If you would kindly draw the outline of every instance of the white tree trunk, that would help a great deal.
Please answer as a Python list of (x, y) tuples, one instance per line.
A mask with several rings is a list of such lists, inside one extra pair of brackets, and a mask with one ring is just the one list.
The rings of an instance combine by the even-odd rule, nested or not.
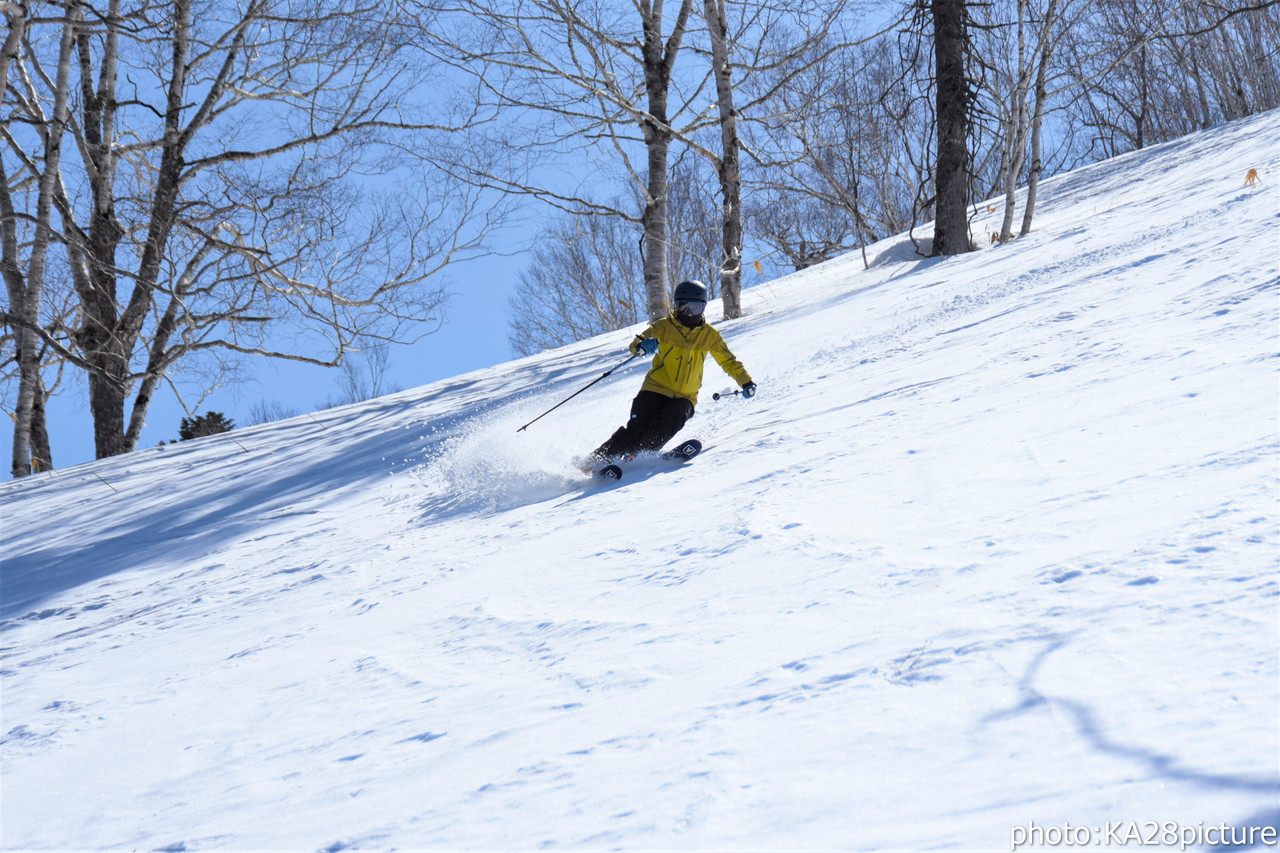
[(740, 145), (734, 101), (734, 88), (729, 61), (725, 0), (704, 0), (704, 16), (708, 25), (712, 50), (712, 62), (717, 94), (722, 151), (717, 167), (722, 200), (722, 256), (720, 264), (720, 289), (725, 319), (733, 319), (741, 316), (742, 245), (743, 235), (740, 160)]
[(1017, 57), (1009, 99), (1009, 103), (1004, 130), (1002, 169), (1005, 196), (1004, 211), (999, 240), (1003, 242), (1011, 239), (1016, 211), (1016, 195), (1018, 180), (1025, 162), (1027, 140), (1029, 132), (1029, 114), (1027, 102), (1031, 85), (1032, 70), (1029, 64), (1026, 47), (1027, 13), (1027, 0), (1017, 0)]
[(1048, 0), (1044, 16), (1037, 53), (1039, 57), (1034, 90), (1033, 115), (1031, 120), (1029, 162), (1027, 192), (1020, 231), (1020, 235), (1026, 235), (1031, 231), (1038, 195), (1038, 186), (1043, 169), (1042, 148), (1042, 128), (1048, 100), (1047, 84), (1049, 67), (1053, 59), (1055, 41), (1053, 29), (1058, 23), (1059, 0)]
[[(45, 275), (50, 244), (53, 237), (52, 218), (61, 169), (61, 151), (68, 120), (72, 52), (83, 7), (74, 2), (67, 2), (58, 55), (51, 113), (42, 128), (42, 170), (39, 174), (32, 240), (25, 276), (17, 272), (19, 261), (14, 255), (6, 258), (6, 280), (14, 322), (16, 358), (19, 369), (19, 385), (14, 417), (15, 421), (11, 470), (14, 477), (22, 477), (32, 472), (32, 431), (37, 409), (43, 409), (39, 328), (45, 290)], [(9, 44), (25, 25), (11, 17), (11, 32), (5, 43), (6, 74), (4, 81), (7, 86), (9, 62), (16, 62), (16, 45)], [(11, 227), (10, 204), (6, 190), (6, 230)], [(5, 253), (16, 252), (17, 246), (10, 246), (6, 234)]]
[(662, 4), (637, 3), (642, 13), (644, 41), (643, 60), (648, 110), (641, 122), (647, 153), (647, 195), (642, 216), (644, 247), (644, 280), (649, 319), (659, 319), (670, 311), (670, 286), (668, 263), (669, 218), (669, 148), (674, 135), (668, 116), (668, 99), (674, 66), (692, 7), (692, 0), (682, 0), (671, 34), (664, 40)]

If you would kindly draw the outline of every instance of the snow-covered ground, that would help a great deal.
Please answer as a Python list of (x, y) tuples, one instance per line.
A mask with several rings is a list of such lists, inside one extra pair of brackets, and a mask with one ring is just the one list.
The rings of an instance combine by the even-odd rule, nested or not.
[[(761, 386), (756, 400), (710, 398), (731, 383), (711, 363), (701, 406), (686, 432), (708, 450), (684, 468), (634, 467), (618, 485), (589, 484), (567, 464), (620, 424), (643, 373), (634, 363), (520, 434), (515, 428), (619, 362), (632, 333), (621, 332), (378, 400), (3, 484), (1, 845), (7, 849), (673, 848), (1008, 849), (1017, 828), (1062, 826), (1147, 839), (1153, 825), (1273, 828), (1280, 822), (1280, 534), (1277, 527), (1280, 113), (1271, 113), (1047, 181), (1034, 235), (955, 259), (922, 260), (904, 237), (852, 255), (746, 292), (746, 318), (719, 326)], [(975, 226), (983, 234), (1001, 213), (993, 207)]]

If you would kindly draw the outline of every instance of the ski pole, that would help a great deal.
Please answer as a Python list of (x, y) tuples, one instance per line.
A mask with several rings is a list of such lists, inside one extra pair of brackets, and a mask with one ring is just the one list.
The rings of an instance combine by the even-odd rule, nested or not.
[(732, 392), (722, 394), (718, 392), (713, 394), (713, 400), (719, 401), (723, 397), (739, 395), (743, 392), (739, 389)]
[(633, 354), (616, 366), (607, 371), (587, 385), (577, 391), (531, 421), (518, 429), (517, 432), (524, 431), (526, 428), (588, 389), (614, 372), (624, 366), (632, 360), (638, 357), (638, 354)]

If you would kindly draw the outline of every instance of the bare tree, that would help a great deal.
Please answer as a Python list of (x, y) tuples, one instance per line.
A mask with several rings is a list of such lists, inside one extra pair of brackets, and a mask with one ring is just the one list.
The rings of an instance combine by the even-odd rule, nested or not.
[[(939, 0), (905, 7), (914, 13), (913, 24), (895, 37), (879, 37), (839, 56), (845, 64), (821, 63), (789, 85), (784, 95), (785, 113), (766, 125), (765, 140), (780, 171), (763, 170), (764, 200), (755, 201), (756, 219), (772, 233), (771, 242), (796, 266), (804, 266), (932, 219), (936, 222), (932, 252), (942, 254), (969, 251), (968, 202), (984, 166), (975, 163), (975, 152), (985, 158), (988, 152), (975, 135), (977, 81), (971, 78), (970, 12), (968, 3)], [(823, 221), (822, 209), (844, 222)]]
[(542, 231), (531, 252), (531, 261), (520, 273), (511, 301), (510, 344), (518, 355), (528, 355), (638, 322), (646, 316), (642, 255), (629, 223), (617, 217), (585, 217), (563, 214), (552, 226)]
[[(847, 0), (813, 0), (800, 4), (727, 4), (717, 0), (702, 0), (699, 26), (691, 18), (692, 4), (682, 1), (668, 24), (663, 3), (636, 2), (637, 19), (617, 8), (573, 0), (535, 0), (496, 8), (478, 0), (465, 0), (466, 24), (438, 44), (440, 57), (461, 56), (461, 66), (490, 87), (494, 103), (513, 119), (516, 134), (499, 142), (511, 155), (501, 174), (470, 170), (484, 184), (534, 196), (578, 215), (612, 215), (638, 222), (643, 232), (646, 303), (651, 317), (667, 313), (669, 285), (677, 278), (664, 264), (672, 241), (669, 169), (676, 140), (711, 163), (720, 189), (721, 235), (713, 284), (723, 298), (727, 318), (739, 315), (743, 234), (741, 186), (741, 124), (768, 110), (782, 83), (840, 47), (832, 28)], [(546, 157), (527, 157), (530, 151), (564, 154), (567, 144), (604, 174), (615, 170), (632, 186), (620, 198), (637, 191), (645, 201), (639, 216), (601, 200), (610, 196), (548, 182)], [(675, 61), (681, 49), (709, 59), (709, 69), (681, 61), (682, 73), (675, 73)], [(532, 113), (542, 118), (537, 124), (521, 125)], [(515, 177), (512, 162), (526, 167)]]
[[(671, 16), (662, 1), (638, 0), (627, 13), (620, 8), (573, 0), (459, 0), (455, 15), (427, 34), (438, 57), (470, 75), (490, 98), (485, 103), (503, 111), (505, 122), (492, 128), (480, 148), (489, 157), (494, 149), (503, 153), (501, 167), (456, 160), (455, 169), (480, 185), (533, 197), (580, 216), (613, 216), (639, 224), (643, 234), (643, 275), (646, 310), (650, 317), (664, 316), (669, 306), (668, 234), (670, 153), (675, 116), (690, 109), (685, 100), (672, 101), (676, 68), (693, 10), (693, 0), (681, 0)], [(579, 158), (574, 168), (580, 176), (582, 161), (605, 161), (621, 172), (630, 189), (600, 193), (597, 174), (587, 187), (574, 187), (571, 180), (549, 180), (546, 156)], [(643, 200), (640, 214), (611, 205), (610, 197), (630, 198), (635, 193)]]
[(671, 238), (668, 249), (668, 265), (673, 282), (693, 279), (706, 282), (712, 299), (725, 297), (721, 288), (721, 274), (723, 270), (723, 197), (717, 199), (715, 175), (708, 173), (709, 161), (694, 155), (687, 147), (673, 162), (669, 185)]
[(250, 407), (250, 413), (247, 425), (252, 426), (286, 419), (302, 414), (295, 409), (286, 406), (276, 399), (255, 401)]
[(971, 251), (967, 212), (970, 184), (970, 157), (969, 144), (974, 96), (969, 75), (969, 10), (967, 0), (928, 0), (928, 13), (932, 27), (932, 40), (935, 63), (934, 79), (936, 106), (935, 224), (932, 255), (953, 255)]
[[(643, 281), (643, 247), (633, 223), (620, 217), (582, 216), (563, 213), (535, 240), (530, 263), (521, 271), (511, 300), (510, 343), (516, 354), (529, 355), (639, 322), (646, 317)], [(677, 279), (694, 278), (715, 282), (708, 274), (719, 270), (718, 209), (713, 199), (702, 189), (706, 182), (696, 168), (701, 164), (698, 158), (679, 158), (673, 167), (670, 188), (668, 267)], [(627, 204), (618, 199), (612, 205), (626, 210)], [(643, 203), (634, 198), (631, 209), (638, 209)]]
[[(387, 342), (381, 341), (372, 344), (359, 351), (350, 352), (339, 368), (338, 393), (316, 403), (316, 409), (324, 409), (361, 402), (403, 390), (402, 387), (388, 383), (388, 374), (390, 366), (390, 347)], [(264, 408), (259, 414), (266, 414)]]
[[(56, 197), (60, 191), (63, 140), (70, 115), (71, 66), (75, 34), (82, 10), (72, 1), (60, 7), (52, 88), (48, 103), (32, 102), (30, 118), (40, 133), (40, 158), (20, 158), (19, 174), (11, 175), (6, 156), (0, 166), (0, 246), (4, 247), (1, 261), (9, 303), (3, 319), (11, 331), (18, 386), (15, 408), (11, 471), (15, 477), (31, 473), (33, 456), (51, 465), (44, 414), (47, 391), (43, 379), (41, 357), (50, 344), (59, 344), (42, 322), (49, 255), (57, 237), (52, 221)], [(13, 71), (23, 71), (17, 62), (31, 22), (26, 6), (7, 3), (4, 10), (9, 25), (0, 72), (0, 92), (8, 92)], [(11, 184), (24, 204), (21, 217), (15, 203)], [(41, 342), (42, 331), (49, 339)], [(37, 445), (33, 454), (33, 434)]]
[[(997, 238), (1011, 238), (1017, 221), (1017, 188), (1027, 186), (1019, 234), (1031, 231), (1042, 176), (1065, 165), (1076, 165), (1275, 106), (1280, 36), (1274, 2), (1199, 3), (1188, 0), (1155, 0), (1137, 20), (1124, 0), (997, 0), (968, 6), (970, 39), (965, 62), (971, 120), (963, 137), (968, 154), (967, 198), (994, 192), (1006, 195), (1005, 217)], [(748, 144), (752, 151), (770, 151), (770, 169), (748, 169), (754, 178), (750, 208), (753, 230), (798, 268), (831, 257), (879, 235), (897, 233), (927, 218), (942, 219), (940, 177), (948, 171), (937, 161), (937, 143), (922, 145), (939, 123), (937, 110), (963, 102), (933, 89), (930, 110), (922, 110), (923, 80), (931, 90), (939, 68), (925, 69), (917, 51), (934, 20), (922, 14), (939, 8), (918, 5), (917, 33), (899, 41), (896, 54), (889, 38), (848, 54), (850, 72), (842, 76), (833, 63), (819, 65), (787, 87), (778, 121), (757, 124)], [(1047, 117), (1057, 111), (1052, 141), (1045, 142)], [(955, 232), (967, 235), (955, 205)], [(1092, 151), (1081, 140), (1094, 134)]]
[(1192, 0), (1154, 0), (1143, 15), (1133, 15), (1129, 6), (1116, 0), (1094, 0), (1095, 12), (1067, 33), (1060, 49), (1065, 54), (1067, 79), (1059, 88), (1079, 89), (1080, 95), (1072, 101), (1072, 118), (1088, 137), (1090, 158), (1112, 156), (1280, 106), (1280, 16), (1277, 2), (1196, 2)]
[(1025, 173), (1028, 190), (1020, 234), (1030, 232), (1039, 180), (1043, 170), (1043, 124), (1048, 104), (1050, 71), (1056, 45), (1072, 22), (1065, 13), (1078, 15), (1089, 6), (1090, 0), (1074, 4), (1078, 11), (1071, 11), (1072, 0), (1013, 0), (982, 5), (978, 11), (976, 59), (986, 70), (982, 95), (994, 124), (994, 143), (998, 151), (996, 190), (1004, 194), (1004, 209), (1001, 226), (994, 239), (1006, 241), (1012, 238), (1017, 208), (1017, 189)]
[[(1024, 236), (1031, 231), (1038, 198), (1039, 183), (1045, 169), (1043, 138), (1044, 124), (1049, 102), (1048, 80), (1050, 68), (1059, 37), (1052, 32), (1055, 27), (1069, 28), (1071, 23), (1060, 18), (1063, 5), (1060, 0), (1047, 0), (1036, 45), (1037, 62), (1033, 89), (1029, 140), (1027, 190), (1019, 234)], [(1002, 228), (1002, 239), (1006, 239), (1007, 226)]]
[[(395, 6), (357, 8), (334, 0), (213, 2), (196, 10), (190, 0), (124, 7), (123, 0), (104, 0), (104, 7), (68, 0), (44, 18), (10, 16), (2, 140), (20, 172), (4, 175), (3, 234), (30, 223), (33, 241), (4, 240), (4, 273), (12, 296), (4, 319), (16, 331), (18, 360), (29, 359), (31, 335), (86, 374), (98, 457), (133, 449), (158, 386), (193, 357), (218, 352), (337, 364), (356, 341), (411, 339), (439, 321), (442, 291), (431, 279), (448, 263), (479, 251), (483, 234), (499, 211), (482, 206), (480, 191), (430, 177), (402, 151), (430, 144), (426, 132), (448, 130), (476, 117), (432, 121), (412, 94), (430, 75), (416, 44), (419, 23)], [(63, 253), (80, 321), (70, 345), (38, 322), (41, 253), (52, 245)], [(27, 430), (21, 417), (15, 436), (15, 474)], [(25, 270), (23, 299), (13, 299), (15, 271)], [(300, 347), (278, 346), (284, 326)], [(31, 392), (19, 392), (19, 411), (30, 411)], [(61, 156), (67, 138), (75, 157)]]
[(703, 0), (703, 15), (708, 29), (713, 75), (716, 87), (721, 143), (721, 149), (715, 165), (722, 193), (722, 258), (719, 271), (720, 289), (726, 319), (741, 317), (741, 293), (743, 227), (741, 191), (740, 143), (738, 129), (738, 116), (734, 106), (734, 85), (729, 55), (729, 40), (725, 0)]
[(925, 146), (928, 118), (921, 93), (912, 89), (915, 65), (901, 58), (892, 39), (880, 38), (833, 56), (795, 76), (781, 92), (776, 118), (752, 124), (749, 146), (760, 160), (749, 165), (750, 215), (753, 231), (798, 270), (906, 229), (914, 222), (916, 188), (929, 183), (932, 176), (921, 154)]
[[(1046, 113), (1084, 103), (1092, 127), (1124, 126), (1116, 145), (1115, 127), (1108, 131), (1102, 153), (1113, 154), (1277, 106), (1277, 47), (1280, 18), (1264, 13), (1271, 3), (1238, 5), (1162, 0), (1149, 4), (1140, 18), (1133, 17), (1131, 6), (1100, 0), (997, 0), (979, 7), (977, 59), (987, 71), (983, 94), (995, 123), (995, 138), (1000, 152), (998, 188), (1005, 196), (1004, 218), (996, 239), (1007, 240), (1012, 236), (1017, 200), (1015, 191), (1024, 175), (1027, 189), (1020, 234), (1031, 230), (1044, 163), (1043, 137)], [(1065, 120), (1058, 125), (1068, 139), (1076, 132)], [(1099, 98), (1112, 102), (1098, 109)]]
[[(680, 136), (710, 161), (719, 179), (722, 203), (722, 255), (719, 274), (726, 318), (741, 316), (740, 299), (745, 211), (742, 168), (744, 125), (759, 122), (776, 131), (795, 122), (806, 123), (815, 113), (827, 113), (834, 104), (810, 99), (803, 102), (807, 108), (797, 112), (788, 105), (789, 96), (820, 68), (828, 69), (852, 49), (870, 42), (900, 24), (898, 20), (885, 25), (880, 33), (849, 39), (843, 33), (857, 6), (847, 0), (814, 0), (773, 5), (769, 0), (729, 5), (722, 0), (704, 0), (703, 11), (713, 78), (716, 89), (716, 122), (721, 140), (718, 150), (699, 144), (686, 132)], [(799, 156), (752, 149), (750, 153), (762, 170), (784, 168), (811, 154), (812, 149), (805, 146)], [(727, 13), (730, 8), (738, 12), (732, 21)]]

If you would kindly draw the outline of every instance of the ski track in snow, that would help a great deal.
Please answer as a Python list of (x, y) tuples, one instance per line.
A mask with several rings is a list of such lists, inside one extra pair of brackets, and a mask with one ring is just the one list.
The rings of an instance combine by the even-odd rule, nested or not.
[[(6, 848), (255, 849), (622, 847), (626, 848), (1005, 849), (1013, 826), (1141, 821), (1270, 826), (1280, 824), (1280, 536), (1277, 527), (1280, 113), (1272, 113), (1045, 181), (1036, 232), (958, 259), (921, 259), (903, 237), (852, 255), (745, 292), (746, 317), (720, 326), (762, 388), (758, 399), (710, 400), (722, 377), (712, 363), (690, 435), (707, 450), (683, 467), (640, 462), (618, 484), (591, 483), (568, 463), (617, 427), (642, 372), (625, 370), (521, 434), (515, 429), (619, 360), (626, 331), (366, 403), (0, 485), (6, 515), (0, 629), (2, 846)], [(1248, 167), (1263, 174), (1263, 189), (1241, 186)], [(1001, 212), (996, 205), (974, 223), (981, 235)]]

